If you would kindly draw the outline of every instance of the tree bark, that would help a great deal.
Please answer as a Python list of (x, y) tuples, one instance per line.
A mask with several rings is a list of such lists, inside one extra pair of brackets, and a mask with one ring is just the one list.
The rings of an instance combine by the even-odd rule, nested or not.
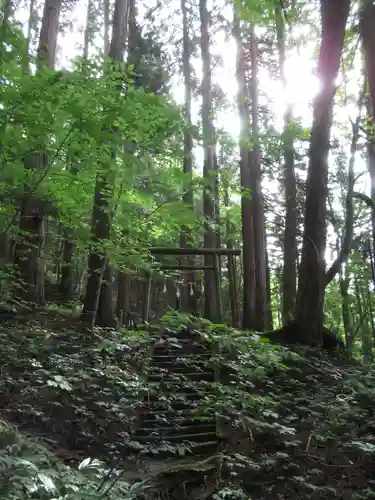
[(352, 124), (352, 136), (350, 156), (348, 170), (347, 192), (345, 202), (345, 220), (344, 235), (342, 239), (341, 246), (337, 257), (331, 266), (327, 271), (325, 275), (325, 287), (331, 282), (340, 270), (342, 264), (346, 262), (352, 248), (353, 235), (354, 213), (353, 201), (354, 193), (355, 175), (354, 168), (357, 149), (357, 144), (359, 136), (359, 126), (361, 119), (361, 114), (363, 95), (365, 94), (362, 94), (359, 100), (359, 109), (358, 116), (355, 123)]
[[(183, 70), (185, 94), (184, 107), (185, 122), (184, 135), (184, 152), (183, 165), (184, 179), (187, 183), (184, 187), (184, 201), (193, 212), (193, 197), (192, 184), (193, 162), (193, 148), (192, 125), (191, 115), (192, 93), (191, 70), (191, 54), (188, 23), (186, 0), (181, 0), (181, 8), (183, 19)], [(195, 273), (193, 272), (183, 275), (184, 283), (181, 300), (184, 311), (191, 313), (196, 312), (197, 306), (197, 302), (195, 288)], [(192, 235), (188, 228), (184, 227), (181, 232), (180, 245), (182, 248), (194, 245), (194, 240)], [(195, 259), (190, 257), (188, 260), (188, 264), (194, 265)]]
[(272, 300), (271, 279), (271, 270), (269, 264), (267, 245), (265, 245), (266, 247), (265, 253), (266, 271), (266, 275), (267, 281), (266, 279), (267, 295), (268, 315), (267, 330), (272, 330), (273, 328), (273, 321)]
[(310, 140), (309, 162), (306, 187), (305, 214), (304, 229), (297, 301), (296, 318), (302, 329), (301, 334), (305, 337), (303, 342), (313, 345), (322, 343), (323, 316), (325, 281), (326, 208), (328, 173), (328, 159), (330, 135), (333, 115), (333, 107), (336, 90), (336, 79), (338, 74), (345, 35), (345, 30), (350, 8), (350, 0), (321, 0), (322, 30), (322, 38), (317, 72), (321, 81), (321, 89), (315, 99), (313, 107), (313, 121)]
[(12, 262), (11, 255), (11, 238), (9, 234), (5, 233), (0, 235), (0, 260), (4, 263), (8, 263)]
[(39, 69), (45, 65), (50, 68), (54, 68), (55, 64), (59, 23), (60, 13), (62, 4), (62, 0), (46, 0), (44, 6), (43, 17), (40, 34), (38, 52)]
[(255, 329), (258, 331), (266, 331), (269, 318), (267, 292), (267, 278), (265, 256), (265, 243), (266, 241), (264, 207), (261, 186), (261, 156), (259, 140), (260, 136), (258, 118), (259, 107), (258, 100), (258, 64), (257, 59), (258, 55), (257, 40), (254, 26), (250, 26), (250, 49), (251, 71), (250, 97), (251, 107), (251, 126), (252, 136), (254, 143), (250, 153), (251, 165), (251, 198), (253, 218), (254, 254), (255, 276)]
[[(367, 164), (370, 177), (371, 198), (375, 207), (375, 135), (373, 131), (375, 112), (375, 35), (374, 31), (375, 15), (375, 6), (371, 0), (362, 0), (362, 6), (360, 12), (360, 31), (362, 40), (362, 44), (365, 62), (365, 68), (367, 79), (369, 94), (366, 100), (366, 104), (368, 119), (368, 125)], [(373, 209), (371, 214), (372, 220), (372, 232), (373, 246), (375, 249), (375, 210)]]
[(104, 0), (104, 5), (103, 3), (104, 9), (103, 8), (104, 12), (103, 11), (104, 17), (104, 37), (103, 35), (104, 41), (104, 56), (108, 56), (109, 52), (109, 45), (110, 45), (109, 41), (110, 19), (110, 0)]
[(255, 277), (253, 236), (253, 225), (252, 208), (250, 196), (250, 190), (251, 186), (248, 142), (250, 134), (249, 116), (250, 112), (247, 99), (243, 43), (241, 33), (240, 23), (235, 9), (234, 11), (233, 26), (233, 35), (236, 41), (237, 46), (236, 67), (236, 76), (238, 85), (237, 102), (241, 125), (240, 144), (240, 168), (241, 188), (243, 192), (241, 199), (242, 228), (243, 248), (243, 310), (242, 325), (244, 329), (250, 329), (254, 328), (255, 312)]
[(112, 267), (107, 263), (103, 272), (101, 287), (100, 291), (97, 311), (96, 322), (98, 325), (108, 327), (115, 328), (118, 326), (118, 322), (116, 316), (114, 296), (113, 275)]
[[(35, 197), (29, 195), (29, 187), (25, 185), (25, 193), (20, 212), (20, 231), (26, 235), (22, 240), (17, 243), (15, 251), (14, 262), (18, 269), (23, 286), (23, 299), (34, 305), (45, 305), (44, 290), (44, 271), (43, 248), (45, 236), (45, 229), (46, 217), (43, 204)], [(37, 56), (37, 71), (39, 72), (45, 67), (54, 69), (57, 41), (60, 13), (62, 0), (45, 0)], [(25, 168), (31, 170), (36, 173), (43, 172), (48, 168), (48, 159), (44, 151), (44, 147), (42, 143), (39, 149), (30, 153), (25, 161)]]
[(84, 33), (84, 40), (83, 55), (84, 61), (88, 59), (89, 48), (91, 36), (91, 32), (93, 19), (93, 0), (88, 0), (87, 8), (86, 25)]
[[(205, 223), (204, 243), (205, 247), (212, 248), (216, 248), (216, 232), (212, 229), (211, 225), (215, 223), (215, 180), (214, 176), (215, 168), (215, 134), (213, 122), (212, 84), (211, 73), (210, 39), (209, 32), (209, 15), (207, 7), (207, 0), (199, 0), (200, 20), (202, 69), (202, 123), (204, 158), (204, 163), (203, 174), (205, 182), (205, 187), (203, 196)], [(206, 272), (204, 277), (205, 305), (205, 317), (214, 321), (219, 315), (218, 307), (216, 296), (215, 280), (212, 272)], [(210, 255), (205, 255), (204, 259), (207, 266), (213, 266), (213, 260)]]
[(116, 315), (121, 325), (127, 324), (127, 315), (131, 312), (130, 295), (130, 287), (131, 279), (129, 274), (123, 271), (120, 271), (118, 277), (118, 289), (117, 298)]
[(9, 20), (11, 16), (13, 11), (13, 7), (12, 2), (11, 0), (4, 0), (1, 11), (2, 16), (1, 21), (1, 27), (7, 27), (9, 23)]
[(61, 273), (61, 278), (59, 284), (59, 294), (60, 298), (64, 301), (69, 301), (73, 300), (74, 292), (73, 265), (73, 260), (75, 248), (75, 244), (72, 240), (67, 231), (65, 231), (63, 245)]
[[(73, 265), (73, 261), (76, 245), (70, 230), (65, 229), (64, 234), (62, 264), (62, 268), (61, 279), (59, 285), (59, 292), (60, 298), (64, 301), (69, 301), (73, 300), (74, 290)], [(93, 4), (92, 0), (88, 0), (86, 24), (84, 36), (83, 58), (85, 62), (88, 58), (89, 47), (92, 36), (91, 30), (92, 28), (92, 14)], [(70, 174), (75, 177), (78, 172), (77, 158), (73, 155), (67, 158), (68, 163), (71, 163)]]
[[(232, 326), (236, 328), (240, 327), (239, 312), (238, 296), (237, 281), (237, 271), (235, 263), (235, 259), (233, 255), (228, 255), (228, 270), (229, 292), (230, 305), (232, 316)], [(234, 248), (233, 234), (234, 228), (231, 222), (227, 216), (226, 223), (226, 247), (230, 249)], [(224, 204), (227, 209), (229, 208), (229, 183), (227, 177), (224, 176), (225, 181), (223, 182), (224, 194)]]
[[(112, 151), (108, 167), (104, 166), (103, 171), (97, 173), (93, 203), (92, 224), (91, 230), (93, 246), (89, 256), (88, 267), (88, 277), (82, 313), (82, 323), (90, 329), (94, 326), (102, 287), (101, 312), (97, 319), (100, 326), (113, 327), (116, 322), (113, 297), (113, 291), (112, 274), (106, 253), (101, 247), (110, 240), (111, 230), (111, 196), (114, 184), (112, 169), (116, 161), (116, 151)], [(114, 12), (112, 38), (109, 53), (109, 57), (115, 62), (121, 63), (123, 59), (125, 34), (123, 29), (127, 24), (128, 9), (129, 5), (128, 0), (116, 0)], [(102, 288), (103, 274), (105, 272), (104, 284)], [(106, 311), (102, 311), (102, 307), (109, 307)], [(109, 297), (113, 298), (110, 305)]]
[[(296, 182), (294, 160), (294, 146), (291, 125), (293, 113), (293, 105), (288, 103), (284, 118), (284, 128), (282, 136), (284, 163), (284, 176), (283, 180), (284, 184), (285, 208), (285, 223), (284, 238), (282, 284), (282, 316), (284, 323), (293, 318), (295, 313), (296, 290), (297, 280), (296, 270), (297, 256), (297, 225), (296, 186)], [(285, 70), (286, 51), (285, 46), (285, 22), (280, 5), (276, 10), (276, 25), (278, 48), (280, 77), (285, 91), (287, 84)]]
[(340, 280), (339, 282), (341, 298), (341, 305), (342, 315), (345, 333), (346, 347), (348, 353), (352, 353), (353, 343), (353, 327), (350, 309), (349, 302), (349, 292), (348, 294), (349, 286), (349, 277), (346, 269), (345, 272), (340, 274)]

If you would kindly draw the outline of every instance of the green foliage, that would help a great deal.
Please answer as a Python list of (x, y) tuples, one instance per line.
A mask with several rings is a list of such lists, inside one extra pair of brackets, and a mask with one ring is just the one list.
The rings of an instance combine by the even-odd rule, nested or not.
[[(181, 148), (183, 123), (180, 110), (168, 97), (151, 91), (146, 84), (146, 75), (150, 82), (154, 77), (146, 71), (153, 60), (162, 55), (148, 34), (144, 40), (145, 61), (141, 63), (144, 83), (134, 81), (131, 71), (113, 67), (112, 61), (104, 61), (98, 58), (88, 61), (77, 60), (72, 72), (45, 70), (35, 74), (25, 72), (22, 63), (15, 55), (25, 40), (12, 29), (6, 40), (10, 48), (0, 67), (1, 88), (0, 93), (1, 168), (0, 197), (3, 201), (0, 216), (0, 230), (24, 237), (18, 230), (18, 207), (24, 198), (37, 197), (43, 209), (75, 244), (81, 254), (89, 248), (92, 205), (94, 186), (96, 176), (110, 177), (115, 185), (114, 198), (109, 203), (113, 216), (112, 242), (102, 242), (114, 265), (136, 268), (143, 264), (138, 255), (120, 248), (118, 243), (124, 232), (131, 236), (127, 244), (146, 247), (156, 243), (162, 238), (175, 240), (179, 235), (181, 226), (192, 227), (198, 222), (195, 213), (181, 201), (184, 191), (188, 187), (181, 172), (182, 155)], [(43, 169), (30, 169), (31, 153), (41, 149), (45, 154)], [(104, 197), (114, 197), (111, 190), (100, 194)]]
[[(77, 495), (93, 491), (108, 467), (116, 463), (116, 457), (127, 457), (130, 465), (134, 496), (129, 495), (129, 485), (119, 482), (118, 498), (144, 498), (137, 491), (151, 485), (154, 490), (165, 485), (164, 471), (148, 476), (136, 471), (140, 460), (147, 463), (146, 455), (169, 452), (189, 456), (189, 442), (171, 443), (162, 439), (150, 443), (138, 442), (133, 434), (137, 426), (137, 418), (144, 407), (143, 394), (163, 412), (175, 404), (189, 403), (192, 411), (203, 420), (216, 416), (221, 436), (220, 467), (203, 474), (215, 477), (217, 482), (216, 498), (278, 498), (296, 494), (304, 497), (314, 491), (316, 495), (339, 494), (347, 488), (351, 488), (352, 498), (371, 498), (371, 483), (365, 493), (360, 485), (370, 477), (373, 454), (371, 409), (374, 404), (375, 374), (370, 370), (344, 360), (335, 361), (320, 352), (301, 348), (295, 351), (261, 342), (255, 336), (205, 321), (196, 323), (202, 339), (213, 352), (205, 367), (218, 373), (217, 382), (193, 381), (182, 373), (164, 373), (160, 388), (148, 381), (151, 344), (162, 335), (178, 346), (177, 332), (193, 319), (170, 310), (159, 327), (134, 334), (97, 331), (88, 339), (68, 330), (58, 334), (49, 329), (30, 325), (15, 329), (10, 325), (0, 331), (0, 353), (3, 363), (0, 396), (6, 403), (1, 415), (8, 420), (20, 422), (32, 432), (55, 440), (74, 457), (74, 450), (85, 450), (85, 456), (96, 457), (106, 463), (84, 461), (78, 473), (46, 464), (33, 449), (29, 452), (32, 474), (42, 474), (40, 489), (51, 482), (70, 500), (87, 497)], [(17, 454), (7, 488), (20, 484), (17, 460), (26, 458), (24, 454)], [(198, 390), (205, 397), (195, 402), (185, 400), (180, 387)], [(350, 463), (357, 479), (349, 484), (344, 465)], [(174, 474), (185, 474), (193, 462), (185, 461)], [(189, 371), (202, 370), (192, 358)], [(62, 490), (73, 483), (78, 491)], [(332, 463), (337, 464), (337, 474), (332, 477)], [(141, 476), (148, 481), (138, 485)], [(1, 497), (21, 499), (15, 492), (13, 497)], [(43, 498), (52, 498), (48, 491)], [(137, 462), (132, 462), (132, 457), (137, 456)]]
[(111, 473), (102, 462), (88, 458), (80, 463), (78, 468), (65, 465), (54, 457), (41, 442), (34, 439), (28, 439), (7, 423), (0, 421), (0, 495), (5, 500), (22, 500), (26, 498), (30, 500), (85, 500), (89, 498), (93, 500), (109, 499), (124, 500), (135, 500), (146, 488), (144, 483), (139, 483), (132, 485), (121, 479), (115, 471)]

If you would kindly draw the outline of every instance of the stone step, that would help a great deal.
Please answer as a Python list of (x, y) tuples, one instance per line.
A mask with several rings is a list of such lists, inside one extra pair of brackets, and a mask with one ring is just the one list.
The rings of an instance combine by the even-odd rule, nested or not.
[(215, 382), (215, 372), (209, 364), (213, 355), (210, 345), (199, 339), (187, 337), (185, 332), (181, 335), (170, 332), (170, 342), (157, 339), (153, 348), (147, 375), (147, 379), (150, 385), (150, 392), (145, 399), (145, 409), (139, 426), (133, 437), (143, 448), (141, 454), (145, 456), (150, 455), (158, 459), (169, 456), (189, 454), (200, 455), (205, 455), (216, 452), (219, 441), (216, 431), (216, 420), (212, 409), (206, 410), (207, 414), (202, 417), (202, 408), (205, 404), (205, 397), (209, 395), (207, 384)]
[[(208, 371), (210, 372), (195, 372), (187, 373), (183, 374), (183, 377), (181, 377), (181, 381), (183, 382), (185, 378), (189, 380), (196, 381), (203, 381), (214, 382), (215, 380), (215, 375), (213, 371)], [(159, 382), (164, 378), (162, 373), (152, 373), (147, 376), (149, 377), (148, 378), (149, 382)]]
[(207, 360), (193, 360), (195, 359), (185, 361), (184, 358), (180, 360), (172, 361), (151, 361), (150, 366), (150, 370), (160, 370), (185, 373), (189, 371), (195, 371), (200, 372), (206, 370), (209, 364)]
[(210, 349), (206, 346), (201, 344), (176, 344), (175, 345), (169, 344), (162, 344), (158, 346), (153, 346), (153, 355), (168, 355), (181, 353), (188, 354), (194, 354), (211, 353)]
[(176, 443), (182, 444), (187, 443), (194, 443), (213, 442), (217, 439), (216, 430), (214, 432), (204, 433), (196, 433), (190, 434), (178, 433), (168, 436), (168, 439), (162, 439), (162, 437), (155, 433), (150, 434), (146, 435), (138, 435), (137, 432), (133, 435), (133, 440), (138, 442), (142, 444), (146, 442), (152, 444), (159, 441), (165, 441), (169, 442), (173, 445)]
[[(191, 443), (189, 444), (185, 443), (182, 445), (174, 444), (176, 451), (174, 454), (172, 450), (164, 448), (162, 444), (160, 446), (152, 446), (149, 452), (145, 451), (141, 453), (144, 458), (151, 457), (157, 460), (161, 460), (178, 456), (184, 455), (198, 457), (204, 457), (209, 455), (213, 455), (217, 450), (218, 446), (218, 440), (214, 440), (212, 441), (203, 442), (197, 443)], [(180, 449), (184, 448), (184, 453), (177, 451)]]
[(187, 418), (184, 416), (178, 416), (173, 412), (165, 412), (168, 414), (166, 415), (156, 412), (147, 415), (147, 418), (142, 420), (142, 424), (144, 427), (151, 428), (156, 427), (160, 428), (164, 427), (167, 428), (177, 426), (181, 426), (212, 425), (216, 426), (216, 422), (213, 416), (209, 418), (205, 419), (198, 417), (193, 417)]
[(169, 427), (162, 426), (164, 427), (149, 427), (144, 425), (136, 430), (135, 436), (143, 436), (158, 435), (162, 438), (168, 440), (170, 436), (178, 435), (213, 434), (216, 436), (216, 426), (211, 423), (205, 423), (201, 422), (201, 423), (194, 425), (188, 425), (178, 426), (174, 425)]
[[(168, 394), (168, 399), (170, 402), (183, 400), (196, 401), (202, 400), (204, 398), (204, 394), (197, 391), (191, 391), (187, 392), (188, 387), (172, 387), (174, 394)], [(157, 389), (160, 384), (155, 384), (155, 393), (152, 392), (147, 395), (147, 401), (157, 401), (161, 399), (161, 395), (157, 393)]]
[(184, 417), (188, 419), (195, 419), (206, 420), (209, 418), (215, 418), (215, 412), (211, 408), (206, 411), (204, 415), (198, 412), (196, 407), (190, 407), (192, 408), (178, 410), (174, 409), (169, 410), (163, 409), (152, 408), (151, 411), (144, 415), (144, 418), (146, 418), (146, 415), (155, 415), (156, 418), (159, 418), (159, 416), (164, 416), (168, 418), (175, 417), (175, 418)]
[(209, 385), (212, 384), (212, 380), (196, 380), (188, 378), (183, 374), (177, 374), (167, 373), (169, 374), (164, 374), (160, 377), (156, 377), (156, 380), (148, 382), (149, 393), (150, 395), (157, 394), (159, 398), (167, 394), (169, 398), (175, 393), (188, 393), (192, 394), (194, 393), (199, 394), (203, 397), (211, 392)]
[[(174, 412), (179, 411), (183, 412), (187, 412), (190, 410), (196, 410), (205, 403), (200, 399), (196, 401), (187, 400), (183, 399), (179, 400), (177, 399), (172, 401), (165, 401), (161, 400), (153, 401), (150, 400), (145, 402), (145, 406), (150, 408), (150, 412), (154, 412), (156, 410), (162, 411), (168, 410)], [(148, 414), (146, 410), (146, 415)]]
[(208, 360), (212, 357), (212, 353), (208, 352), (203, 352), (198, 354), (190, 353), (186, 353), (179, 351), (174, 353), (153, 353), (151, 359), (151, 363), (168, 362), (175, 362), (175, 360), (183, 360), (188, 359), (190, 364), (196, 360), (203, 361)]

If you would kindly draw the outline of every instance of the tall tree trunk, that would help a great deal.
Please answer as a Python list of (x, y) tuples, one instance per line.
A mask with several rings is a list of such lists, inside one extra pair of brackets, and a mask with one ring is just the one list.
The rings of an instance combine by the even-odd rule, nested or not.
[(10, 263), (12, 262), (11, 253), (11, 236), (7, 233), (1, 233), (0, 236), (0, 260), (4, 263)]
[[(360, 14), (360, 29), (362, 40), (369, 94), (367, 97), (366, 102), (369, 129), (368, 133), (367, 162), (371, 186), (371, 199), (375, 204), (375, 135), (373, 131), (375, 112), (375, 34), (374, 30), (375, 16), (375, 6), (371, 0), (362, 0), (362, 4)], [(372, 213), (372, 230), (373, 246), (375, 249), (375, 211), (373, 208)]]
[(241, 186), (243, 193), (241, 197), (242, 227), (243, 249), (243, 312), (242, 325), (244, 329), (252, 329), (255, 325), (255, 277), (253, 235), (253, 225), (252, 208), (250, 196), (251, 183), (250, 176), (249, 151), (247, 145), (250, 135), (249, 112), (248, 99), (246, 89), (246, 83), (244, 59), (245, 59), (240, 24), (236, 11), (234, 11), (233, 26), (233, 35), (237, 44), (236, 69), (236, 76), (238, 85), (237, 102), (241, 124), (240, 147), (240, 168)]
[[(76, 247), (73, 235), (69, 230), (65, 229), (64, 232), (64, 236), (62, 258), (62, 268), (61, 279), (59, 285), (59, 292), (60, 298), (64, 301), (70, 301), (73, 299), (74, 291), (73, 262)], [(88, 58), (90, 42), (93, 36), (93, 0), (89, 0), (87, 7), (86, 25), (84, 35), (83, 58), (85, 62)], [(77, 160), (74, 156), (66, 160), (71, 163), (70, 174), (75, 177), (78, 172)]]
[[(368, 134), (367, 149), (367, 166), (370, 178), (370, 196), (375, 208), (375, 138), (373, 133), (369, 132)], [(371, 98), (372, 97), (368, 96), (367, 101), (367, 110), (368, 124), (372, 127), (375, 123), (371, 102)], [(371, 213), (372, 238), (373, 244), (374, 249), (375, 247), (375, 210), (372, 208)]]
[[(192, 93), (191, 70), (191, 54), (188, 23), (186, 0), (181, 0), (181, 9), (183, 17), (183, 68), (185, 95), (184, 110), (185, 117), (184, 140), (184, 153), (183, 166), (184, 178), (186, 183), (184, 187), (184, 201), (193, 212), (193, 197), (192, 184), (193, 162), (193, 147), (192, 126), (191, 113)], [(181, 297), (183, 309), (187, 312), (196, 312), (197, 304), (195, 286), (195, 274), (193, 270), (191, 273), (184, 275), (184, 286), (182, 288), (183, 292)], [(194, 240), (190, 230), (184, 227), (181, 233), (180, 244), (182, 248), (194, 245)], [(196, 260), (190, 257), (187, 262), (193, 266)], [(194, 293), (190, 293), (192, 289)]]
[(87, 9), (86, 21), (86, 25), (84, 33), (84, 37), (83, 56), (84, 60), (88, 60), (88, 54), (89, 50), (90, 40), (92, 36), (91, 29), (92, 31), (93, 17), (93, 0), (88, 0)]
[[(43, 205), (37, 198), (28, 194), (29, 189), (25, 185), (25, 196), (22, 202), (20, 217), (20, 231), (27, 235), (16, 245), (14, 261), (19, 270), (21, 279), (24, 286), (23, 299), (35, 305), (44, 305), (44, 270), (43, 249), (45, 237), (45, 231), (46, 215), (43, 209)], [(37, 57), (37, 71), (41, 71), (45, 67), (54, 68), (55, 62), (59, 21), (62, 0), (45, 0)], [(36, 173), (45, 171), (48, 167), (48, 159), (44, 151), (44, 147), (42, 143), (38, 149), (30, 154), (25, 163), (25, 168), (31, 170)]]
[(116, 327), (117, 325), (116, 310), (114, 296), (114, 283), (113, 270), (108, 261), (107, 262), (103, 272), (99, 296), (98, 303), (96, 319), (96, 323), (101, 326), (110, 327)]
[(137, 62), (136, 58), (137, 42), (138, 38), (137, 15), (137, 11), (135, 3), (135, 0), (129, 0), (128, 26), (128, 42), (127, 53), (128, 51), (127, 60), (127, 65), (135, 67)]
[[(371, 364), (373, 360), (372, 347), (373, 349), (373, 339), (370, 331), (369, 320), (365, 313), (362, 307), (368, 297), (369, 289), (369, 282), (365, 272), (365, 282), (360, 285), (357, 278), (355, 280), (356, 299), (357, 305), (357, 310), (359, 315), (361, 328), (360, 327), (360, 332), (362, 347), (363, 362), (366, 364)], [(366, 287), (367, 289), (367, 298), (366, 295)], [(367, 303), (367, 307), (370, 305)], [(372, 321), (371, 317), (370, 321)], [(371, 310), (370, 313), (371, 316)]]
[(13, 10), (12, 0), (4, 0), (2, 3), (1, 7), (2, 7), (0, 12), (1, 14), (1, 27), (7, 27), (9, 23), (9, 20), (12, 14)]
[(346, 347), (348, 353), (352, 353), (353, 343), (353, 326), (350, 308), (349, 293), (349, 274), (346, 267), (343, 273), (341, 270), (339, 282), (341, 298), (341, 305), (342, 315), (345, 333)]
[(35, 31), (37, 24), (37, 23), (36, 0), (30, 0), (29, 9), (29, 17), (27, 29), (27, 50), (25, 68), (29, 69), (28, 68), (28, 57), (30, 50), (32, 39), (32, 34), (34, 29)]
[(130, 289), (131, 279), (131, 275), (123, 271), (120, 271), (118, 277), (118, 290), (117, 297), (116, 314), (121, 326), (122, 325), (127, 324), (128, 316), (131, 311)]
[(62, 257), (61, 276), (59, 284), (59, 294), (60, 298), (64, 301), (69, 301), (73, 300), (74, 292), (73, 265), (73, 260), (75, 249), (75, 244), (68, 230), (64, 230), (64, 240), (62, 246)]
[[(108, 160), (109, 164), (97, 173), (93, 203), (92, 224), (91, 228), (93, 247), (89, 255), (88, 268), (88, 278), (82, 313), (82, 321), (86, 327), (93, 328), (96, 319), (100, 326), (112, 327), (116, 325), (115, 310), (113, 296), (113, 286), (112, 271), (109, 265), (107, 256), (101, 246), (109, 241), (111, 233), (111, 194), (113, 190), (114, 182), (112, 170), (116, 162), (116, 151), (113, 151)], [(124, 45), (126, 26), (129, 5), (128, 0), (116, 0), (113, 19), (112, 39), (108, 56), (114, 61), (119, 63), (123, 62)], [(105, 273), (104, 280), (103, 295), (101, 303), (102, 307), (98, 311), (99, 297), (102, 287), (103, 273)]]
[(261, 157), (259, 140), (260, 136), (258, 118), (259, 105), (258, 104), (258, 82), (257, 41), (254, 26), (250, 26), (250, 54), (251, 68), (250, 91), (251, 113), (251, 128), (254, 145), (250, 153), (251, 165), (251, 199), (253, 218), (254, 255), (255, 277), (255, 328), (258, 332), (267, 330), (268, 320), (267, 277), (266, 275), (265, 248), (266, 237), (265, 232), (265, 224), (264, 207), (261, 186)]
[[(219, 249), (221, 246), (221, 233), (220, 228), (221, 230), (220, 207), (220, 164), (217, 158), (216, 151), (215, 153), (214, 161), (215, 173), (215, 213), (216, 235), (216, 241), (215, 246)], [(219, 263), (221, 269), (221, 259)]]
[(268, 253), (267, 246), (267, 242), (265, 245), (266, 249), (265, 251), (266, 273), (266, 282), (268, 310), (268, 315), (267, 330), (272, 330), (273, 328), (273, 321), (272, 300), (271, 279), (271, 269), (270, 269)]
[[(200, 18), (201, 49), (202, 67), (202, 123), (204, 158), (204, 165), (203, 172), (205, 183), (205, 187), (203, 197), (205, 222), (204, 245), (207, 248), (216, 248), (216, 232), (212, 229), (211, 225), (215, 223), (215, 180), (214, 176), (215, 168), (215, 134), (213, 122), (212, 95), (211, 62), (210, 47), (209, 24), (209, 13), (207, 7), (207, 0), (199, 0)], [(212, 320), (217, 319), (219, 313), (216, 297), (215, 278), (213, 272), (205, 272), (204, 286), (205, 296), (205, 316)], [(205, 265), (209, 266), (213, 266), (214, 262), (211, 256), (207, 255), (205, 258)]]
[[(118, 283), (116, 307), (115, 312), (116, 316), (120, 322), (120, 324), (124, 324), (128, 325), (129, 321), (129, 314), (131, 311), (131, 301), (130, 292), (131, 276), (127, 273), (119, 270), (117, 283)], [(137, 28), (136, 19), (137, 14), (135, 0), (128, 0), (128, 6), (125, 17), (124, 22), (127, 27), (127, 33), (128, 37), (127, 44), (127, 65), (131, 65), (136, 62), (135, 57)], [(103, 280), (99, 298), (99, 305), (97, 317), (97, 321), (99, 324), (103, 323), (107, 324), (110, 317), (109, 312), (101, 312), (103, 308), (108, 308), (111, 303), (109, 298), (113, 296), (113, 291), (112, 286), (108, 286), (107, 280)], [(109, 282), (113, 282), (114, 273), (113, 269), (106, 269), (106, 274)], [(123, 147), (130, 152), (132, 146), (126, 145)], [(123, 242), (126, 242), (126, 232), (123, 232)]]
[(314, 101), (313, 110), (313, 122), (311, 132), (308, 173), (307, 174), (304, 229), (297, 301), (296, 318), (302, 328), (301, 335), (305, 335), (304, 341), (312, 345), (316, 344), (320, 345), (322, 341), (323, 315), (325, 283), (326, 210), (328, 171), (327, 165), (334, 99), (336, 91), (336, 79), (338, 74), (345, 35), (345, 30), (350, 8), (350, 0), (321, 0), (322, 32), (322, 38), (317, 72), (321, 81), (321, 88)]
[[(291, 129), (292, 113), (292, 104), (288, 104), (284, 117), (284, 128), (282, 137), (284, 161), (284, 179), (285, 211), (285, 225), (284, 236), (282, 286), (282, 313), (283, 321), (286, 322), (294, 316), (295, 311), (296, 289), (297, 280), (296, 273), (297, 251), (297, 231), (296, 182), (294, 162), (294, 150), (293, 137)], [(285, 21), (282, 12), (281, 7), (277, 7), (276, 12), (276, 24), (278, 47), (280, 76), (285, 91), (287, 84), (285, 70), (286, 51), (285, 46)]]
[(104, 22), (104, 55), (108, 57), (109, 51), (109, 45), (110, 45), (109, 41), (110, 19), (110, 0), (104, 0), (103, 4)]
[(46, 0), (44, 6), (43, 16), (39, 40), (38, 53), (39, 69), (45, 66), (50, 68), (54, 68), (55, 64), (57, 45), (57, 40), (59, 24), (60, 12), (62, 4), (62, 0)]
[[(228, 255), (227, 259), (228, 261), (228, 270), (229, 290), (230, 304), (232, 315), (232, 326), (236, 328), (240, 327), (238, 298), (237, 281), (237, 271), (235, 263), (235, 259), (233, 255)], [(234, 230), (233, 224), (227, 216), (226, 223), (226, 246), (229, 250), (234, 248), (233, 234)], [(224, 175), (223, 179), (224, 199), (224, 204), (227, 210), (230, 204), (229, 195), (229, 185), (228, 176)]]

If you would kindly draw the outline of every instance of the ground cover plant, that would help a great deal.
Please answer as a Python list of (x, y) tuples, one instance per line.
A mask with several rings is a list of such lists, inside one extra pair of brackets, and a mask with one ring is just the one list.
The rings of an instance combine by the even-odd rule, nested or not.
[[(220, 443), (204, 467), (190, 454), (188, 444), (182, 455), (180, 444), (175, 446), (175, 457), (159, 461), (160, 465), (147, 472), (146, 464), (150, 459), (142, 455), (150, 447), (136, 441), (133, 436), (144, 404), (143, 396), (156, 390), (146, 377), (152, 343), (167, 329), (184, 328), (184, 323), (170, 320), (149, 332), (105, 331), (98, 330), (90, 339), (79, 337), (73, 330), (58, 333), (36, 324), (22, 327), (9, 324), (1, 328), (2, 376), (0, 390), (3, 420), (17, 424), (18, 431), (3, 422), (4, 443), (1, 460), (21, 460), (19, 468), (24, 456), (20, 443), (37, 437), (49, 450), (39, 466), (40, 454), (30, 443), (29, 460), (43, 474), (38, 487), (44, 489), (44, 496), (25, 497), (22, 488), (13, 490), (18, 472), (9, 472), (10, 483), (3, 484), (9, 498), (56, 498), (56, 489), (48, 490), (45, 470), (49, 467), (51, 481), (66, 473), (77, 486), (77, 491), (60, 494), (61, 498), (91, 498), (87, 492), (99, 485), (106, 468), (113, 468), (130, 482), (118, 487), (127, 495), (131, 484), (138, 485), (133, 491), (135, 498), (153, 498), (163, 490), (172, 494), (182, 480), (192, 492), (198, 477), (206, 491), (215, 486), (209, 498), (225, 498), (225, 491), (242, 498), (281, 498), (310, 496), (314, 498), (371, 498), (373, 494), (371, 473), (375, 448), (373, 410), (375, 394), (373, 389), (375, 372), (352, 361), (304, 348), (291, 349), (275, 346), (238, 331), (216, 334), (219, 327), (207, 322), (201, 327), (214, 353), (207, 363), (221, 372), (221, 382), (199, 382), (199, 388), (205, 395), (195, 410), (202, 418), (215, 412), (219, 419)], [(166, 375), (159, 397), (172, 399), (182, 385), (193, 382)], [(83, 477), (78, 465), (90, 458), (97, 461), (89, 464), (95, 478)], [(163, 448), (162, 440), (154, 442), (154, 458)], [(65, 463), (62, 473), (55, 463)], [(53, 457), (51, 464), (47, 467), (48, 456)], [(19, 342), (20, 328), (23, 341)]]

